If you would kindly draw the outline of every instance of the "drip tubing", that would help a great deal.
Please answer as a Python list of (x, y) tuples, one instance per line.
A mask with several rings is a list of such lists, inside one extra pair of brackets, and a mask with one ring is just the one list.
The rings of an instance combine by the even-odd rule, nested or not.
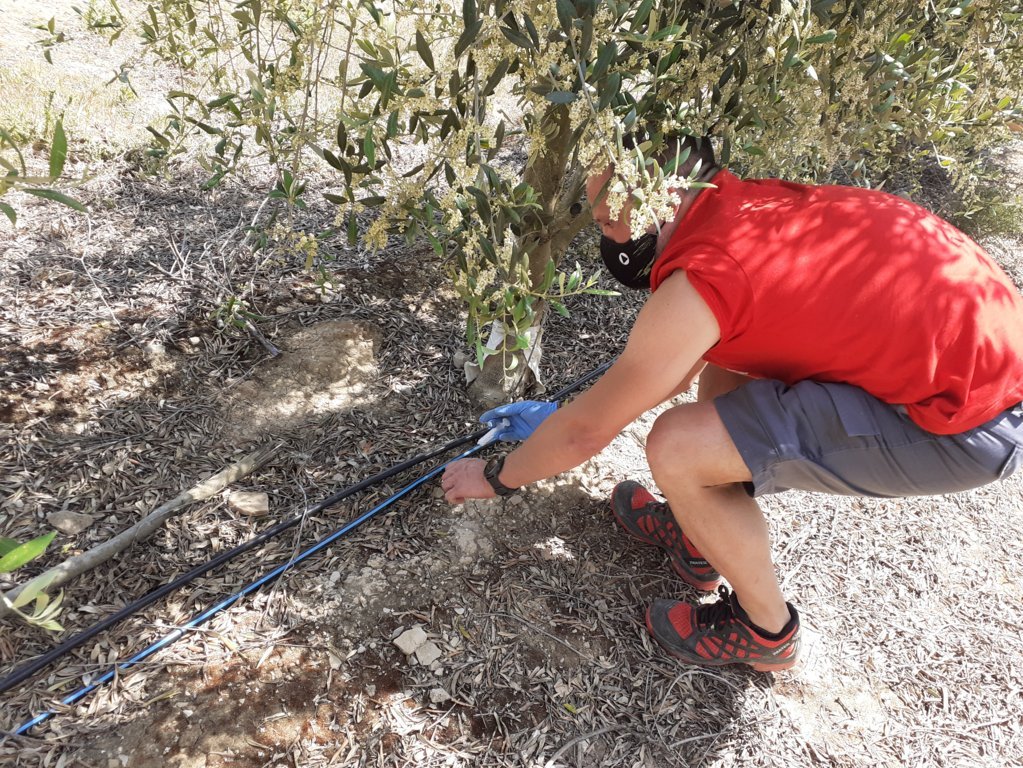
[[(0, 681), (0, 694), (8, 690), (111, 626), (240, 554), (254, 548), (300, 522), (306, 516), (317, 513), (356, 493), (450, 450), (481, 439), (490, 430), (485, 428), (453, 440), (440, 447), (416, 456), (340, 491), (307, 508), (304, 512), (274, 526), (246, 542), (196, 567), (174, 580), (154, 590), (12, 673)], [(275, 579), (295, 565), (348, 533), (441, 472), (449, 463), (473, 455), (483, 449), (486, 445), (476, 445), (457, 457), (436, 467), (378, 505), (295, 557), (219, 603), (100, 677), (64, 698), (61, 704), (70, 705), (115, 677), (118, 671), (127, 669), (183, 636), (187, 630), (197, 626), (246, 595)], [(552, 395), (550, 401), (559, 401), (605, 372), (614, 363), (613, 358)], [(51, 717), (56, 711), (48, 710), (25, 723), (14, 733), (21, 735)]]
[[(477, 444), (450, 461), (442, 463), (359, 517), (340, 528), (294, 557), (198, 615), (125, 661), (117, 664), (105, 674), (62, 699), (61, 704), (65, 706), (73, 705), (90, 693), (116, 677), (119, 672), (129, 669), (162, 648), (171, 644), (221, 611), (231, 606), (240, 599), (279, 577), (291, 568), (353, 530), (438, 474), (451, 462), (471, 456), (487, 446)], [(15, 735), (23, 735), (55, 714), (57, 710), (47, 710), (23, 724), (15, 731)]]
[(247, 541), (193, 568), (184, 574), (144, 595), (113, 614), (91, 626), (13, 672), (0, 681), (0, 693), (6, 692), (71, 651), (117, 623), (243, 553), (255, 548), (302, 521), (305, 517), (316, 514), (348, 497), (390, 478), (401, 472), (444, 453), (479, 439), (488, 432), (486, 428), (451, 441), (442, 446), (412, 458), (350, 486), (311, 506), (302, 513), (277, 524)]
[[(409, 459), (346, 488), (313, 505), (300, 514), (281, 522), (249, 540), (193, 568), (180, 576), (142, 596), (113, 614), (91, 626), (14, 671), (0, 681), (0, 694), (6, 692), (107, 629), (208, 572), (226, 563), (241, 554), (255, 548), (302, 521), (305, 517), (316, 514), (357, 493), (415, 466), (468, 443), (481, 439), (489, 430), (484, 428)], [(553, 394), (550, 401), (559, 401), (601, 374), (611, 366), (613, 359)]]

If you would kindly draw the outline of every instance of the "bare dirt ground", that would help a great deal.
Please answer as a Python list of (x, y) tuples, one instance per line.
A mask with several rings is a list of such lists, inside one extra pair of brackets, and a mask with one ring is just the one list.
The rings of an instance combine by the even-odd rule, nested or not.
[[(685, 668), (661, 653), (642, 627), (643, 607), (656, 596), (699, 599), (671, 573), (664, 558), (616, 531), (606, 503), (613, 484), (626, 477), (649, 481), (643, 451), (650, 413), (587, 465), (503, 501), (448, 506), (432, 483), (60, 714), (24, 737), (0, 735), (0, 764), (24, 766), (531, 766), (1023, 766), (1023, 531), (1023, 476), (967, 494), (908, 500), (849, 499), (790, 492), (765, 502), (784, 588), (803, 614), (809, 640), (801, 666), (781, 675)], [(267, 492), (271, 511), (262, 519), (238, 514), (222, 496), (191, 506), (155, 536), (66, 587), (66, 636), (328, 494), (476, 426), (454, 358), (462, 349), (463, 317), (431, 250), (395, 246), (377, 256), (329, 242), (333, 288), (325, 290), (301, 270), (247, 255), (240, 243), (267, 181), (253, 174), (215, 192), (199, 193), (189, 177), (170, 183), (145, 180), (126, 161), (117, 161), (82, 192), (90, 216), (19, 199), (20, 227), (0, 229), (0, 535), (23, 538), (49, 529), (48, 515), (66, 510), (90, 515), (92, 525), (76, 535), (62, 535), (33, 573), (122, 530), (159, 504), (261, 444), (277, 445), (274, 460), (230, 489)], [(415, 479), (422, 467), (303, 521), (302, 525), (131, 618), (3, 697), (0, 730), (9, 731), (199, 612), (245, 586)], [(550, 388), (568, 383), (619, 351), (641, 297), (579, 299), (546, 326), (544, 370)], [(57, 638), (2, 618), (0, 625), (1, 674), (53, 646)], [(274, 360), (251, 336), (215, 325), (224, 297), (245, 292), (264, 335), (284, 353)], [(1020, 285), (1023, 281), (1020, 237), (1002, 234), (984, 241)], [(393, 641), (418, 626), (426, 640), (408, 656)], [(314, 230), (332, 214), (326, 204), (312, 207), (300, 224)], [(592, 240), (581, 238), (573, 256), (595, 270)]]

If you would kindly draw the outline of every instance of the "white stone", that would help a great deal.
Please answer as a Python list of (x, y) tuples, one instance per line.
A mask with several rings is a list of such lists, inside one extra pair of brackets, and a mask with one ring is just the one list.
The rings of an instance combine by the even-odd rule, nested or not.
[(407, 655), (411, 655), (427, 641), (427, 636), (421, 626), (417, 625), (397, 636), (393, 642), (401, 651)]
[(153, 358), (158, 358), (162, 357), (166, 354), (166, 350), (163, 344), (155, 341), (149, 341), (144, 346), (144, 350), (146, 354)]
[(429, 696), (431, 703), (436, 704), (440, 704), (450, 700), (452, 698), (445, 689), (439, 687), (431, 690), (430, 689)]
[(415, 652), (416, 659), (422, 666), (428, 666), (441, 657), (442, 653), (439, 647), (431, 641), (427, 641), (419, 646)]
[(242, 491), (234, 491), (229, 494), (228, 499), (228, 503), (231, 508), (245, 515), (256, 517), (265, 515), (269, 513), (269, 500), (268, 495), (264, 492)]
[(69, 535), (75, 535), (85, 530), (94, 523), (94, 518), (88, 514), (74, 512), (66, 510), (51, 512), (47, 516), (48, 523), (59, 531)]

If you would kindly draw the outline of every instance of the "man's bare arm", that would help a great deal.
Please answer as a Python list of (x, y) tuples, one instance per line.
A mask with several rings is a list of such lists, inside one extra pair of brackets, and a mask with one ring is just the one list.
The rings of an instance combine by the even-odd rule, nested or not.
[(558, 474), (579, 465), (600, 451), (625, 427), (646, 411), (669, 398), (702, 367), (702, 356), (719, 339), (719, 329), (712, 312), (689, 282), (684, 272), (679, 271), (668, 278), (651, 297), (640, 312), (623, 353), (609, 371), (590, 389), (545, 420), (531, 437), (507, 457), (500, 479), (506, 486), (517, 487)]
[(693, 367), (679, 386), (665, 400), (670, 400), (679, 395), (686, 393), (691, 387), (696, 379), (700, 376), (707, 365), (706, 361), (701, 359)]

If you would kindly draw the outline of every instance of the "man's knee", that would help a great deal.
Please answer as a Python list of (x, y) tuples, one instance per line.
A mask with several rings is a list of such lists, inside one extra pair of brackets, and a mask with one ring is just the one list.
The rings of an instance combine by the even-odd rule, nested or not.
[(690, 478), (694, 479), (699, 469), (699, 459), (694, 449), (701, 443), (699, 409), (704, 406), (688, 404), (670, 409), (658, 416), (647, 438), (646, 451), (648, 463), (652, 473), (659, 483), (668, 476), (677, 479)]
[(651, 472), (661, 488), (683, 485), (707, 486), (749, 481), (750, 474), (712, 403), (698, 403), (678, 406), (662, 413), (656, 420), (647, 438), (646, 453)]

